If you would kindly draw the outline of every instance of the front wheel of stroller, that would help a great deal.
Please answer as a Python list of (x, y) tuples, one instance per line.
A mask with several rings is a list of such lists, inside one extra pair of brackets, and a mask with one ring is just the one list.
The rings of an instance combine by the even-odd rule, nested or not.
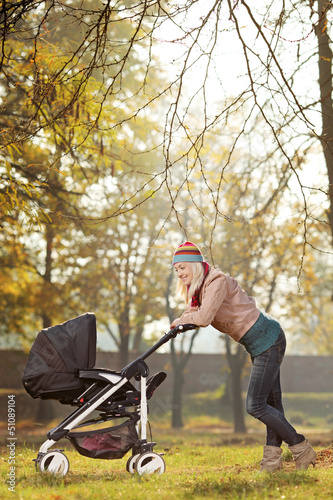
[(126, 464), (126, 469), (128, 473), (134, 474), (136, 470), (135, 468), (135, 464), (140, 455), (138, 454), (134, 454), (136, 455), (132, 455), (128, 460)]
[(44, 473), (45, 472), (55, 475), (64, 476), (68, 473), (69, 469), (69, 460), (61, 451), (55, 450), (46, 453), (41, 459), (37, 465), (39, 470)]
[(164, 473), (166, 468), (164, 460), (160, 455), (154, 452), (146, 452), (139, 456), (139, 457), (136, 461), (135, 466), (135, 470), (139, 475), (156, 473), (160, 474)]

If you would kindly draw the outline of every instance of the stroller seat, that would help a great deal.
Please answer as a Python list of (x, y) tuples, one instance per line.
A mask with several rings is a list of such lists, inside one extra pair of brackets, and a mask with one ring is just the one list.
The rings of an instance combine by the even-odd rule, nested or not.
[[(95, 368), (88, 370), (79, 370), (79, 378), (85, 381), (95, 381), (106, 382), (114, 384), (118, 383), (122, 378), (121, 373), (116, 371), (104, 368)], [(165, 372), (158, 372), (150, 377), (147, 381), (147, 399), (151, 398), (156, 388), (164, 381), (167, 376)], [(121, 391), (124, 392), (131, 390), (138, 392), (134, 386), (131, 382), (127, 382), (123, 387), (122, 385)]]
[(79, 370), (78, 376), (81, 379), (92, 381), (92, 380), (106, 382), (114, 384), (118, 383), (121, 378), (122, 378), (120, 372), (115, 371), (110, 369), (102, 368), (93, 368), (88, 370)]
[[(86, 382), (104, 383), (110, 384), (114, 385), (122, 379), (121, 373), (119, 372), (104, 368), (95, 368), (88, 370), (79, 370), (79, 378)], [(164, 381), (167, 376), (165, 372), (159, 372), (148, 378), (146, 385), (146, 392), (147, 400), (151, 398), (156, 388)], [(121, 397), (126, 394), (134, 396), (135, 400), (139, 399), (140, 393), (130, 381), (128, 381), (114, 394)]]

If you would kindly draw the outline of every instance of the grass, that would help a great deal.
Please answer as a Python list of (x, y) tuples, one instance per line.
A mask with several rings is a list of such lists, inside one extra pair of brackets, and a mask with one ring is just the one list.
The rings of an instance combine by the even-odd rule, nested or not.
[[(333, 490), (332, 458), (333, 450), (330, 444), (331, 436), (326, 434), (314, 436), (312, 441), (321, 458), (315, 469), (296, 472), (288, 450), (284, 448), (284, 471), (272, 474), (258, 473), (262, 450), (261, 442), (263, 436), (259, 434), (236, 436), (224, 432), (212, 431), (212, 425), (204, 429), (186, 428), (175, 432), (161, 428), (154, 429), (154, 437), (159, 442), (156, 451), (163, 452), (167, 470), (163, 475), (142, 477), (126, 473), (126, 462), (130, 454), (119, 460), (93, 460), (79, 455), (66, 440), (59, 441), (70, 461), (70, 471), (64, 478), (56, 477), (36, 472), (32, 460), (36, 456), (38, 448), (44, 437), (30, 435), (28, 443), (19, 439), (16, 450), (16, 481), (14, 498), (34, 500), (51, 500), (70, 499), (81, 500), (103, 498), (134, 500), (146, 499), (156, 494), (161, 499), (197, 499), (201, 498), (248, 499), (284, 498), (289, 499), (329, 499)], [(2, 446), (0, 498), (5, 499), (13, 498), (13, 493), (8, 491), (6, 483), (8, 471), (8, 454)]]
[(40, 445), (46, 438), (46, 432), (60, 421), (58, 420), (45, 427), (22, 421), (17, 423), (16, 432), (17, 437), (15, 453), (15, 493), (8, 491), (9, 453), (7, 446), (6, 427), (3, 426), (1, 446), (1, 474), (0, 499), (45, 500), (60, 500), (65, 499), (84, 500), (102, 498), (133, 500), (147, 499), (154, 495), (161, 499), (214, 499), (222, 498), (227, 500), (240, 499), (323, 499), (332, 498), (333, 486), (332, 406), (333, 394), (284, 394), (284, 404), (288, 418), (294, 423), (298, 431), (306, 435), (318, 453), (317, 468), (296, 472), (287, 446), (283, 451), (284, 470), (273, 474), (260, 473), (259, 469), (264, 441), (264, 426), (251, 417), (246, 417), (247, 434), (233, 434), (231, 408), (221, 404), (221, 391), (208, 392), (186, 396), (184, 403), (184, 420), (187, 426), (178, 430), (170, 430), (170, 401), (162, 401), (157, 397), (150, 413), (154, 440), (158, 443), (154, 451), (164, 453), (166, 468), (165, 474), (140, 477), (126, 472), (126, 462), (131, 453), (119, 460), (93, 460), (79, 455), (66, 439), (60, 441), (58, 447), (63, 448), (70, 462), (70, 469), (66, 477), (56, 477), (36, 472), (32, 459), (36, 457)]

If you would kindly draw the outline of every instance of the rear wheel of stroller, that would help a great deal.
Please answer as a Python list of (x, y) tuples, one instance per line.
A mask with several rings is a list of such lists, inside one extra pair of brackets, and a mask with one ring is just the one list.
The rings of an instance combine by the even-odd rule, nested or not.
[(55, 450), (45, 453), (41, 460), (36, 463), (36, 467), (42, 472), (45, 472), (56, 475), (63, 476), (67, 474), (69, 470), (69, 461), (67, 457), (60, 451)]
[(138, 454), (134, 454), (136, 455), (132, 455), (128, 460), (126, 464), (126, 469), (128, 473), (134, 474), (136, 470), (135, 468), (135, 464), (140, 455)]
[(164, 473), (166, 468), (164, 460), (160, 455), (154, 452), (146, 452), (139, 456), (139, 457), (136, 461), (135, 466), (135, 470), (139, 475), (156, 473), (160, 474)]

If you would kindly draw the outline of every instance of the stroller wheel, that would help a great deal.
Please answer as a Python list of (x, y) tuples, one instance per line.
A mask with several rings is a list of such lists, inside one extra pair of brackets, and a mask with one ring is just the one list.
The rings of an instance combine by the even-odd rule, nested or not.
[(154, 452), (146, 452), (139, 456), (139, 457), (136, 461), (135, 466), (135, 470), (139, 475), (156, 473), (161, 475), (165, 470), (166, 466), (163, 458), (158, 454)]
[(135, 464), (140, 455), (138, 454), (134, 454), (136, 455), (132, 455), (128, 460), (126, 464), (126, 469), (128, 473), (134, 474), (136, 470), (135, 468)]
[(56, 450), (45, 453), (41, 459), (36, 462), (36, 466), (41, 472), (45, 472), (56, 475), (63, 476), (67, 474), (69, 470), (69, 461), (67, 457), (61, 452)]

